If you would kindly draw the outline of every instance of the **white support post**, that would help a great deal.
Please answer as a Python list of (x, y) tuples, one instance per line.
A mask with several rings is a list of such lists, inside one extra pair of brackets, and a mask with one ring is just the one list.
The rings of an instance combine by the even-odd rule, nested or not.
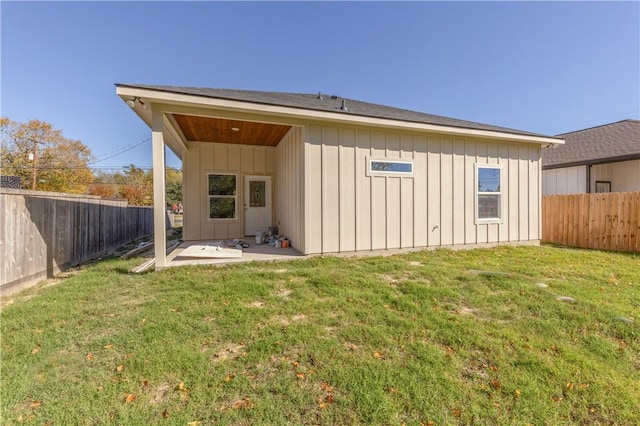
[(152, 140), (153, 172), (154, 215), (154, 239), (155, 261), (156, 269), (167, 267), (166, 250), (166, 206), (165, 167), (166, 163), (165, 158), (165, 146), (163, 136), (163, 112), (152, 107)]

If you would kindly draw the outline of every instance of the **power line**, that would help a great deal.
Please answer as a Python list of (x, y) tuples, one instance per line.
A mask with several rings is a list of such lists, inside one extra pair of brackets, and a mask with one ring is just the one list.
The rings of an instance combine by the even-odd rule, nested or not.
[(135, 148), (152, 139), (152, 137), (150, 136), (146, 138), (137, 143), (133, 144), (131, 144), (122, 149), (118, 151), (112, 151), (112, 153), (107, 153), (105, 157), (97, 159), (93, 161), (88, 163), (89, 164), (93, 164), (104, 161), (111, 158), (118, 156)]

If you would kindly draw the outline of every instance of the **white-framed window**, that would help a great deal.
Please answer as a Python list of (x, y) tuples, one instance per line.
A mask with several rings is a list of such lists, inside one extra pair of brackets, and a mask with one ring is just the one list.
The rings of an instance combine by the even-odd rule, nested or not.
[(223, 220), (236, 219), (237, 215), (237, 174), (215, 173), (208, 173), (209, 220)]
[(476, 221), (479, 223), (494, 223), (502, 221), (503, 210), (502, 206), (503, 202), (502, 191), (502, 168), (498, 165), (484, 165), (476, 164), (475, 170), (476, 206)]
[(413, 162), (406, 160), (395, 160), (367, 157), (367, 176), (374, 175), (400, 175), (413, 176)]

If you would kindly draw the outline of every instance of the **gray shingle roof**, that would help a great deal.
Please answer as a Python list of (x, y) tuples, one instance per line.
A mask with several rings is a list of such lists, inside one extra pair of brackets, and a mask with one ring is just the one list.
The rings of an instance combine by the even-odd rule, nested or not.
[[(430, 124), (461, 128), (492, 131), (528, 136), (551, 137), (545, 135), (514, 129), (429, 114), (365, 102), (322, 94), (321, 100), (318, 94), (308, 94), (256, 91), (170, 86), (135, 84), (115, 84), (119, 87), (139, 88), (165, 92), (231, 100), (320, 111), (335, 112), (345, 114), (426, 124)], [(340, 110), (344, 100), (347, 110)]]
[(562, 134), (556, 136), (565, 138), (565, 144), (552, 146), (542, 150), (543, 168), (549, 168), (588, 164), (596, 164), (629, 159), (640, 158), (640, 120), (627, 119), (622, 121)]

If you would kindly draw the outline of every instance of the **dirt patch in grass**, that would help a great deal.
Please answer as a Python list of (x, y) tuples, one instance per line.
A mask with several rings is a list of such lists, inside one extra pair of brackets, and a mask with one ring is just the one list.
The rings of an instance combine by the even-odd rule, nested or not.
[(216, 362), (222, 362), (229, 359), (233, 359), (237, 358), (242, 355), (245, 344), (229, 344), (213, 355), (213, 360)]
[(260, 308), (264, 307), (265, 303), (260, 301), (255, 301), (246, 305), (247, 307), (254, 308)]
[(296, 314), (298, 315), (288, 316), (277, 315), (270, 318), (269, 322), (273, 324), (277, 324), (288, 325), (305, 320), (307, 316), (303, 314)]
[(153, 403), (158, 404), (164, 403), (166, 401), (168, 392), (171, 388), (169, 384), (163, 383), (152, 390), (151, 395), (150, 401)]
[(291, 290), (287, 289), (282, 289), (276, 293), (276, 296), (283, 298), (288, 299), (292, 292)]

